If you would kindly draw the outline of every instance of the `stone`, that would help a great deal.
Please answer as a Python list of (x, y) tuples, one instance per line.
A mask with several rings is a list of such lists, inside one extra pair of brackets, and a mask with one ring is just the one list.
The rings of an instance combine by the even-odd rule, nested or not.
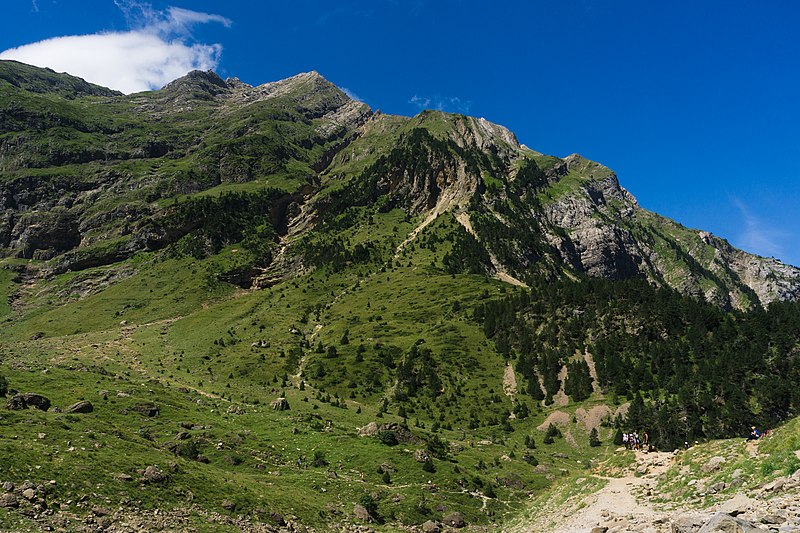
[(144, 415), (148, 417), (156, 417), (159, 413), (159, 408), (154, 403), (150, 402), (146, 402), (144, 403), (139, 403), (134, 405), (131, 409)]
[(461, 528), (465, 527), (466, 523), (462, 515), (458, 512), (454, 512), (449, 514), (442, 519), (443, 523), (448, 526), (457, 528)]
[(421, 449), (417, 449), (414, 453), (414, 457), (415, 461), (422, 463), (427, 462), (430, 458), (430, 457), (427, 451)]
[(12, 492), (13, 491), (15, 486), (13, 482), (8, 482), (8, 481), (3, 483), (2, 487), (4, 491), (8, 492)]
[(100, 517), (105, 516), (109, 516), (107, 515), (111, 514), (109, 510), (101, 506), (95, 506), (93, 507), (92, 508), (92, 513), (96, 516)]
[(276, 512), (272, 512), (270, 515), (271, 520), (278, 526), (281, 527), (285, 527), (287, 524), (283, 516), (283, 515), (280, 514)]
[(705, 473), (710, 473), (715, 471), (719, 469), (722, 464), (726, 462), (725, 458), (720, 456), (715, 456), (710, 458), (708, 462), (701, 467), (701, 470)]
[(422, 531), (425, 533), (441, 533), (441, 526), (437, 523), (431, 520), (429, 520), (422, 524)]
[(66, 408), (65, 411), (67, 413), (91, 413), (94, 409), (92, 404), (88, 401), (80, 401), (73, 404)]
[(783, 477), (780, 477), (769, 483), (764, 486), (764, 491), (780, 491), (784, 486), (787, 480)]
[(755, 533), (765, 531), (757, 527), (750, 522), (737, 518), (725, 513), (716, 513), (697, 533)]
[(353, 511), (357, 519), (364, 522), (372, 522), (372, 517), (367, 509), (363, 506), (359, 504), (355, 504)]
[(32, 488), (28, 488), (22, 491), (22, 496), (29, 501), (33, 501), (36, 497), (36, 491)]
[(229, 511), (231, 511), (235, 510), (236, 506), (236, 504), (232, 501), (228, 499), (224, 499), (222, 503), (222, 507)]
[(0, 495), (0, 507), (15, 508), (19, 506), (19, 502), (15, 494), (9, 493), (4, 494)]
[(599, 526), (591, 529), (590, 533), (607, 533), (609, 529), (608, 527), (603, 526)]
[(646, 474), (650, 470), (649, 469), (648, 465), (644, 464), (637, 467), (636, 472), (637, 474), (642, 475)]
[(719, 511), (729, 514), (732, 516), (737, 516), (751, 510), (755, 502), (750, 498), (744, 494), (738, 493), (730, 499), (726, 501), (719, 506)]
[(166, 481), (167, 477), (157, 466), (151, 465), (146, 468), (144, 472), (143, 479), (146, 483), (160, 483)]
[(763, 516), (760, 520), (761, 523), (768, 524), (777, 525), (782, 524), (786, 521), (786, 517), (780, 515), (775, 513)]
[(672, 520), (671, 525), (671, 533), (696, 533), (705, 523), (705, 518), (695, 515), (682, 515)]
[(726, 487), (726, 483), (722, 482), (717, 482), (707, 488), (707, 492), (711, 494), (715, 494), (723, 491)]

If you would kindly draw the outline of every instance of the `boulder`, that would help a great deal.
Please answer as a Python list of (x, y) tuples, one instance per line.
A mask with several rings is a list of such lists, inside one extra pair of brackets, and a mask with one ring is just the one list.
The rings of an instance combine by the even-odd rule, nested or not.
[(0, 508), (4, 507), (9, 508), (14, 508), (20, 506), (17, 498), (14, 494), (10, 493), (6, 493), (1, 495), (0, 496)]
[(151, 465), (146, 468), (143, 475), (143, 481), (147, 483), (161, 483), (167, 481), (167, 475), (162, 472), (157, 466)]
[(89, 413), (93, 412), (93, 405), (88, 401), (80, 401), (73, 404), (66, 408), (65, 411), (67, 413)]
[(672, 520), (671, 525), (671, 533), (696, 533), (704, 525), (706, 521), (703, 517), (695, 515), (682, 515)]
[(697, 533), (754, 533), (766, 531), (749, 522), (732, 516), (725, 513), (716, 513)]
[(462, 515), (458, 512), (454, 512), (449, 514), (443, 518), (443, 523), (448, 526), (457, 528), (461, 528), (465, 527), (466, 523)]
[(372, 522), (372, 517), (367, 509), (363, 506), (359, 504), (355, 504), (353, 512), (358, 520), (365, 522)]
[(715, 471), (719, 469), (722, 464), (726, 462), (725, 458), (720, 456), (715, 456), (710, 458), (708, 462), (701, 467), (701, 470), (705, 473), (710, 473)]
[(25, 499), (29, 501), (33, 501), (36, 497), (36, 491), (32, 488), (28, 488), (22, 491), (22, 495)]
[(373, 436), (377, 434), (379, 430), (379, 425), (375, 422), (370, 422), (365, 426), (359, 429), (358, 434), (360, 436)]
[(610, 529), (607, 527), (603, 526), (599, 526), (591, 529), (590, 533), (606, 533)]
[(32, 407), (46, 412), (50, 407), (51, 403), (49, 399), (39, 394), (33, 393), (21, 393), (13, 396), (7, 403), (7, 408), (14, 410), (19, 410)]
[(414, 451), (414, 457), (415, 461), (422, 463), (427, 462), (430, 458), (430, 456), (426, 450), (418, 449)]
[(422, 531), (425, 533), (441, 533), (441, 526), (437, 523), (431, 520), (429, 520), (422, 524)]
[(154, 403), (150, 402), (145, 402), (143, 403), (139, 403), (134, 405), (131, 409), (144, 415), (148, 417), (156, 417), (159, 413), (159, 408)]

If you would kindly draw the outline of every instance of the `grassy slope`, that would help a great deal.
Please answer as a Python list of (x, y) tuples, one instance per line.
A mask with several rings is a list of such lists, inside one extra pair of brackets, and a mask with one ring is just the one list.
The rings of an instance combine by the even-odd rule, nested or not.
[[(323, 268), (263, 291), (243, 292), (209, 280), (216, 263), (231, 260), (233, 249), (209, 260), (165, 259), (143, 254), (121, 265), (62, 275), (23, 290), (26, 312), (4, 327), (0, 370), (16, 390), (41, 392), (62, 408), (85, 397), (97, 406), (89, 415), (4, 411), (1, 421), (2, 470), (9, 481), (57, 479), (53, 501), (75, 501), (90, 490), (115, 505), (128, 496), (139, 508), (185, 504), (190, 490), (195, 505), (222, 512), (222, 500), (233, 497), (240, 512), (265, 519), (271, 511), (298, 515), (304, 523), (320, 525), (352, 517), (352, 503), (368, 492), (378, 494), (379, 510), (390, 522), (417, 523), (446, 514), (435, 506), (461, 511), (470, 523), (500, 520), (517, 510), (529, 491), (537, 491), (570, 472), (583, 470), (586, 457), (604, 453), (605, 448), (588, 449), (586, 430), (573, 429), (577, 450), (560, 438), (551, 446), (541, 444), (543, 435), (534, 429), (549, 413), (533, 407), (530, 418), (511, 422), (511, 434), (499, 426), (513, 405), (502, 392), (503, 360), (467, 315), (473, 301), (510, 289), (482, 276), (449, 276), (437, 269), (447, 244), (435, 251), (411, 243), (388, 266), (357, 265), (339, 273)], [(388, 447), (371, 438), (357, 438), (355, 430), (371, 421), (398, 421), (399, 404), (391, 399), (393, 374), (376, 359), (375, 344), (392, 344), (404, 351), (421, 338), (437, 357), (445, 392), (436, 402), (423, 395), (405, 403), (410, 429), (424, 439), (435, 421), (448, 428), (437, 433), (456, 447), (448, 460), (435, 459), (436, 473), (425, 472), (410, 453), (425, 443)], [(396, 211), (375, 216), (373, 226), (344, 230), (351, 244), (393, 236), (396, 243), (416, 224)], [(188, 431), (209, 465), (178, 457), (162, 446), (182, 430), (181, 421), (205, 428)], [(69, 292), (78, 277), (98, 276), (125, 270), (127, 275), (98, 293), (82, 296)], [(121, 472), (140, 478), (138, 471), (152, 463), (173, 473), (164, 487), (117, 480)], [(533, 435), (539, 446), (533, 453), (545, 467), (538, 471), (523, 461), (525, 435)], [(309, 461), (319, 449), (331, 466), (298, 470), (295, 463), (300, 454)], [(150, 419), (130, 409), (144, 400), (156, 403), (162, 411)], [(269, 402), (285, 392), (292, 409), (283, 413), (270, 410)], [(318, 342), (338, 347), (338, 358), (330, 359), (312, 349)], [(445, 217), (424, 231), (444, 234), (457, 223)], [(384, 484), (376, 466), (386, 463), (392, 466), (391, 485)], [(475, 430), (467, 429), (468, 413), (474, 409), (483, 424)], [(320, 361), (330, 372), (318, 379), (308, 372)], [(19, 516), (0, 511), (0, 523), (13, 527)], [(383, 374), (377, 388), (366, 387), (375, 372)], [(354, 362), (358, 345), (365, 344), (364, 362)], [(389, 398), (387, 414), (377, 418), (382, 398)], [(301, 359), (292, 359), (292, 351), (307, 341)], [(349, 330), (350, 344), (338, 344), (345, 329)], [(498, 498), (483, 499), (490, 484)], [(229, 457), (243, 459), (241, 465), (231, 466)], [(79, 514), (84, 510), (75, 502), (69, 509)], [(110, 390), (107, 401), (97, 393)], [(569, 458), (551, 456), (559, 450)]]

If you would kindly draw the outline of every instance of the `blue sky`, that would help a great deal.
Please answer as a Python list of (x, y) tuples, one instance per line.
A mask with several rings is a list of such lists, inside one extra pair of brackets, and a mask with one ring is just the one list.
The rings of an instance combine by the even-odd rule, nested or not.
[(611, 167), (643, 206), (691, 227), (708, 230), (746, 250), (800, 265), (800, 35), (800, 4), (797, 0), (677, 2), (561, 0), (546, 1), (394, 0), (346, 0), (331, 2), (309, 0), (136, 2), (128, 0), (9, 0), (0, 23), (0, 51), (51, 40), (0, 55), (59, 62), (87, 78), (105, 76), (106, 84), (128, 83), (124, 89), (154, 87), (192, 67), (213, 68), (224, 77), (233, 76), (255, 85), (313, 69), (383, 112), (412, 115), (427, 107), (480, 116), (509, 127), (530, 148), (562, 157), (575, 152)]

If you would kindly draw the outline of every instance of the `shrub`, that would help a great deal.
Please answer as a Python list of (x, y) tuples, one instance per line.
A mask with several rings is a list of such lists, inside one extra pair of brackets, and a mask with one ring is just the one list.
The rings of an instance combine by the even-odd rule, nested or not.
[(599, 440), (599, 436), (596, 428), (592, 428), (592, 429), (589, 435), (589, 445), (592, 447), (597, 447), (601, 445), (601, 441)]
[(8, 383), (6, 378), (2, 375), (0, 375), (0, 396), (5, 397), (8, 391)]

